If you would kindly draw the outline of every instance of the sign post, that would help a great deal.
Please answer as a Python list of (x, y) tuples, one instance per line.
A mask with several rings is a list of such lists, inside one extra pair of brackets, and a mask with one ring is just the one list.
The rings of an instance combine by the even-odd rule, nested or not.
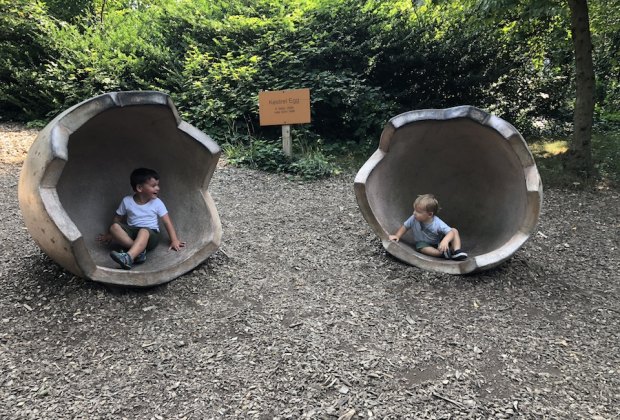
[(297, 124), (308, 123), (311, 121), (310, 112), (310, 89), (295, 89), (293, 90), (269, 91), (259, 91), (259, 114), (261, 126), (272, 125), (282, 125), (282, 135), (283, 151), (286, 156), (292, 156), (292, 143), (290, 131), (290, 124)]
[(282, 125), (282, 145), (283, 151), (286, 156), (291, 157), (292, 155), (292, 142), (290, 129), (290, 125)]

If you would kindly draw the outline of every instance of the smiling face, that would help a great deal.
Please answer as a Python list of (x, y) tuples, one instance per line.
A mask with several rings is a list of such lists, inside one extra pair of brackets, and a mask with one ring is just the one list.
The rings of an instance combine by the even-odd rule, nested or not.
[(136, 186), (136, 196), (137, 200), (141, 203), (145, 203), (157, 198), (160, 190), (159, 184), (159, 180), (154, 178), (150, 178), (143, 183)]

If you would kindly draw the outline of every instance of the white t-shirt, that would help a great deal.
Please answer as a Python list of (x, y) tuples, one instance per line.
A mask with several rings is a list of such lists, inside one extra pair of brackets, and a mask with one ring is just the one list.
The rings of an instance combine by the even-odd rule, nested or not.
[(163, 202), (158, 197), (142, 205), (136, 203), (132, 195), (124, 197), (116, 212), (119, 216), (123, 216), (127, 215), (127, 224), (132, 227), (144, 227), (159, 231), (159, 218), (165, 216), (168, 212)]

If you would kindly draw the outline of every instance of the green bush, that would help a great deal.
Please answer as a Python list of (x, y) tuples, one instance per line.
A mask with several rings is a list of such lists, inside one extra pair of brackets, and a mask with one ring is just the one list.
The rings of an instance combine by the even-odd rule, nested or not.
[(53, 110), (54, 106), (49, 101), (50, 97), (45, 86), (41, 81), (45, 63), (54, 50), (53, 38), (52, 34), (55, 26), (54, 20), (47, 15), (43, 3), (39, 1), (25, 0), (0, 0), (0, 107), (2, 117), (14, 119), (35, 119)]
[(104, 24), (85, 19), (76, 25), (64, 23), (56, 27), (52, 35), (58, 53), (45, 67), (45, 82), (48, 90), (54, 97), (56, 109), (62, 109), (93, 96), (112, 91), (160, 89), (159, 81), (167, 78), (166, 64), (170, 61), (170, 52), (162, 45), (163, 41), (157, 30), (157, 13), (142, 13), (111, 9), (106, 13)]
[(327, 177), (339, 173), (339, 171), (335, 165), (329, 160), (321, 150), (318, 149), (309, 151), (290, 164), (290, 170), (295, 174), (305, 179), (315, 179)]
[[(42, 121), (76, 103), (102, 93), (116, 90), (155, 89), (170, 93), (183, 118), (230, 146), (239, 142), (240, 160), (253, 156), (261, 167), (310, 174), (328, 172), (333, 156), (352, 161), (375, 148), (386, 120), (406, 110), (472, 104), (498, 115), (513, 123), (524, 134), (562, 134), (570, 124), (574, 101), (572, 49), (566, 4), (552, 1), (552, 7), (529, 10), (530, 2), (509, 2), (515, 7), (495, 7), (490, 14), (479, 13), (481, 5), (498, 4), (494, 2), (383, 0), (255, 0), (154, 0), (124, 1), (0, 0), (0, 106), (3, 117)], [(279, 130), (259, 125), (258, 91), (310, 88), (312, 121), (303, 128), (308, 148), (297, 152), (295, 164), (283, 161), (270, 145), (278, 140)], [(619, 12), (599, 2), (591, 2), (592, 24), (597, 82), (597, 110), (602, 116), (614, 114), (620, 97), (617, 77)]]
[(245, 145), (239, 137), (234, 141), (223, 145), (224, 153), (228, 162), (235, 165), (249, 167), (275, 173), (285, 173), (309, 180), (327, 177), (339, 173), (339, 169), (319, 148), (303, 146), (301, 151), (289, 157), (283, 153), (281, 143), (263, 139), (254, 139)]
[[(49, 2), (50, 12), (67, 21), (55, 21), (45, 14), (43, 2), (29, 8), (35, 15), (20, 19), (21, 25), (35, 27), (38, 33), (30, 42), (37, 53), (35, 70), (23, 74), (14, 69), (29, 69), (28, 57), (17, 56), (9, 71), (19, 76), (22, 86), (31, 85), (32, 101), (18, 108), (37, 119), (100, 93), (116, 90), (155, 89), (170, 92), (184, 117), (218, 138), (240, 132), (274, 139), (274, 131), (258, 126), (257, 91), (307, 87), (311, 89), (312, 131), (331, 142), (364, 144), (376, 140), (387, 118), (412, 109), (471, 104), (497, 112), (514, 122), (531, 119), (542, 112), (553, 113), (567, 96), (560, 88), (566, 85), (553, 66), (551, 72), (528, 66), (530, 43), (523, 47), (521, 35), (536, 35), (535, 41), (550, 46), (554, 39), (534, 24), (512, 31), (495, 28), (468, 11), (460, 2), (360, 1), (346, 0), (338, 2), (290, 0), (231, 1), (187, 0), (143, 0), (129, 6), (118, 0), (96, 5), (80, 0), (73, 8), (64, 10), (60, 1)], [(7, 27), (21, 27), (14, 18), (7, 20)], [(539, 91), (554, 93), (550, 101), (540, 96)], [(10, 84), (6, 91), (16, 92), (16, 84)], [(6, 9), (11, 2), (1, 0)]]
[(592, 139), (593, 159), (595, 163), (595, 167), (601, 178), (616, 186), (620, 186), (620, 129), (610, 131), (606, 131), (594, 134)]

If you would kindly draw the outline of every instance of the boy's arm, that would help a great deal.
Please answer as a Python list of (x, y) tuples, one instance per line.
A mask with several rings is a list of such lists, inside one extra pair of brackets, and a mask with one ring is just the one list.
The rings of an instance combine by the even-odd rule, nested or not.
[(406, 233), (407, 229), (404, 225), (401, 225), (401, 226), (398, 230), (394, 235), (389, 235), (389, 240), (395, 241), (398, 242), (402, 236)]
[(453, 240), (455, 236), (455, 232), (452, 228), (444, 237), (440, 243), (439, 242), (437, 249), (442, 252), (443, 252), (449, 249), (449, 245), (452, 240)]
[(184, 247), (186, 243), (178, 239), (175, 229), (173, 225), (170, 217), (168, 213), (161, 218), (161, 219), (167, 231), (170, 238), (170, 243), (169, 250), (173, 249), (178, 252), (182, 247)]

